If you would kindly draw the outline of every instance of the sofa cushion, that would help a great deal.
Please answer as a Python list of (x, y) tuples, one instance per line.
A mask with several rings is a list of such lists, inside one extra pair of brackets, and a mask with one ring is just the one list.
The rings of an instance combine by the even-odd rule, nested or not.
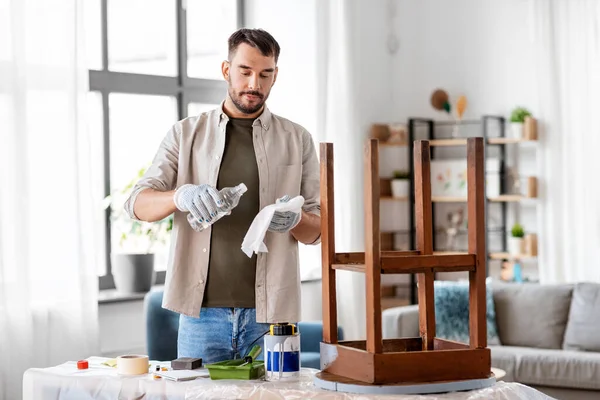
[(491, 353), (491, 366), (495, 368), (499, 368), (505, 371), (506, 373), (505, 377), (501, 380), (508, 382), (512, 382), (516, 380), (515, 376), (517, 364), (517, 360), (516, 353), (512, 347), (506, 346), (489, 346)]
[(566, 388), (596, 390), (600, 389), (600, 353), (579, 352), (573, 351), (512, 346), (490, 346), (493, 367), (500, 368), (507, 372), (504, 381), (514, 381), (528, 385), (537, 386), (546, 386)]
[(593, 351), (600, 352), (600, 284), (590, 283), (579, 283), (575, 287), (573, 292), (569, 315), (564, 339), (563, 348), (572, 350)]
[[(436, 331), (436, 337), (465, 343), (469, 343), (469, 283), (466, 281), (435, 281), (434, 285), (435, 301)], [(490, 345), (496, 345), (500, 344), (497, 332), (494, 306), (491, 288), (488, 284), (486, 296), (486, 308), (488, 343)]]
[(573, 285), (552, 285), (503, 283), (495, 281), (493, 285), (493, 295), (496, 314), (496, 319), (500, 340), (503, 345), (556, 349), (562, 348), (563, 338), (568, 317)]
[(517, 356), (517, 366), (516, 377), (518, 382), (528, 385), (533, 385), (600, 390), (600, 353), (591, 353), (563, 350), (537, 349), (533, 351), (520, 352)]

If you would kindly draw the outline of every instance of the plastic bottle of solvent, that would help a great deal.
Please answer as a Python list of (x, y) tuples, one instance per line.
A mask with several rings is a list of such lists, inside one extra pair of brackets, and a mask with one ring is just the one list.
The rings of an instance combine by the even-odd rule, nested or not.
[(219, 208), (216, 216), (212, 219), (210, 223), (204, 222), (199, 222), (194, 218), (192, 214), (188, 214), (188, 222), (198, 231), (203, 231), (224, 216), (230, 214), (232, 209), (238, 205), (241, 197), (247, 190), (246, 184), (242, 183), (234, 187), (228, 187), (224, 188), (219, 191), (223, 199), (223, 205)]

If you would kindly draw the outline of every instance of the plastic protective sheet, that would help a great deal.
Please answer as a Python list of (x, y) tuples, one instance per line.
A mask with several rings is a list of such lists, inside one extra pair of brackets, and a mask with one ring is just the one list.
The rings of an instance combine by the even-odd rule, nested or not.
[(261, 400), (292, 399), (347, 400), (405, 399), (416, 400), (454, 399), (459, 400), (481, 400), (485, 399), (508, 400), (522, 399), (533, 400), (545, 400), (551, 398), (534, 389), (520, 384), (500, 382), (490, 388), (467, 392), (460, 392), (422, 396), (412, 395), (383, 396), (363, 395), (326, 391), (313, 386), (313, 377), (317, 370), (311, 369), (302, 369), (300, 379), (292, 382), (278, 381), (274, 382), (260, 381), (237, 381), (225, 380), (213, 381), (208, 378), (201, 378), (193, 381), (177, 382), (162, 379), (154, 380), (151, 374), (134, 377), (121, 377), (116, 373), (116, 369), (103, 366), (99, 364), (107, 359), (91, 357), (89, 370), (78, 371), (74, 362), (70, 362), (51, 368), (27, 370), (23, 378), (23, 400), (115, 400), (203, 400), (246, 399)]
[(317, 370), (303, 369), (299, 380), (295, 381), (262, 382), (250, 381), (242, 382), (238, 381), (234, 383), (230, 381), (207, 381), (201, 385), (187, 388), (186, 399), (191, 400), (240, 399), (265, 400), (294, 399), (343, 400), (384, 400), (395, 399), (418, 400), (539, 400), (553, 399), (532, 388), (516, 383), (499, 382), (489, 388), (472, 391), (425, 395), (370, 395), (346, 393), (329, 391), (318, 388), (313, 385), (313, 377)]

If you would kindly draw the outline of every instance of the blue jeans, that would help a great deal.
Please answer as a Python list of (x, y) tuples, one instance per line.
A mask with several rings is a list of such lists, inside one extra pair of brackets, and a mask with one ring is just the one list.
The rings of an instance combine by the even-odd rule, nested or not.
[[(263, 335), (269, 331), (270, 324), (256, 322), (256, 312), (254, 308), (202, 308), (199, 318), (190, 317), (180, 314), (178, 337), (178, 357), (187, 357), (202, 358), (203, 362), (207, 364), (225, 360), (242, 358), (248, 354), (253, 346), (257, 343), (262, 349), (264, 342)], [(262, 361), (263, 357), (262, 351), (258, 359)]]

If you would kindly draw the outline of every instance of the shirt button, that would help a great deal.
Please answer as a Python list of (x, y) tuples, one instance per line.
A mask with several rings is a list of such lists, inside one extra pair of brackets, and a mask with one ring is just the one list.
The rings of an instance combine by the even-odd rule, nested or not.
[(265, 125), (264, 123), (263, 128), (266, 129), (267, 127), (266, 123)]
[(204, 247), (202, 251), (205, 252), (208, 250), (205, 248)]
[(201, 285), (205, 282), (203, 280), (199, 280), (198, 284)]
[(215, 159), (218, 160), (219, 158), (218, 154), (216, 157), (215, 155)]

